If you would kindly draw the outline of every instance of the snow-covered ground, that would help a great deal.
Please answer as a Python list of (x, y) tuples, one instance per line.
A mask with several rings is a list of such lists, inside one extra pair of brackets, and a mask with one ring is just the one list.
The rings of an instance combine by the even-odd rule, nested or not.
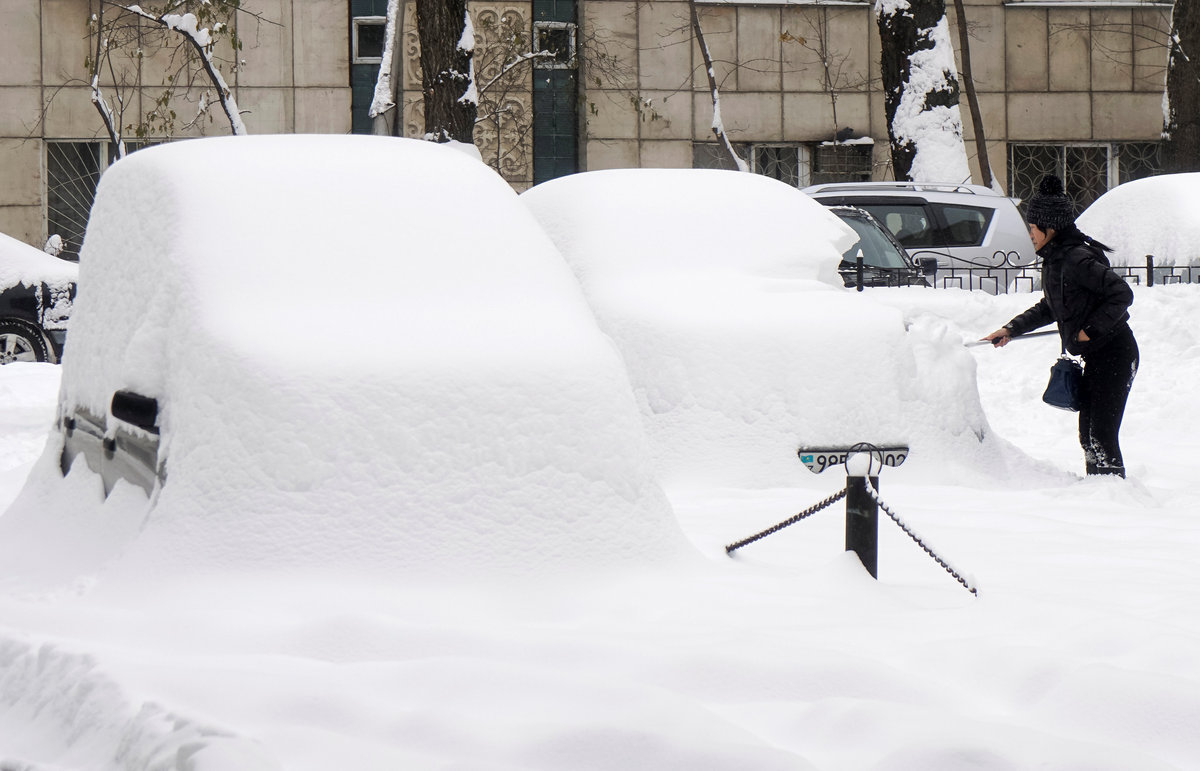
[[(1200, 507), (1190, 485), (1200, 437), (1193, 405), (1200, 296), (1194, 286), (1138, 287), (1132, 313), (1143, 354), (1123, 433), (1129, 479), (1083, 479), (1072, 416), (1039, 400), (1057, 346), (1053, 337), (1021, 339), (1002, 350), (964, 345), (1009, 319), (1036, 298), (930, 289), (846, 291), (833, 273), (845, 228), (785, 184), (731, 172), (605, 174), (589, 202), (573, 180), (522, 200), (481, 163), (428, 143), (373, 137), (203, 139), (139, 152), (106, 172), (85, 242), (70, 346), (62, 367), (15, 363), (0, 370), (0, 770), (215, 771), (374, 769), (1189, 769), (1200, 763)], [(881, 521), (878, 582), (843, 548), (844, 506), (838, 503), (727, 557), (724, 547), (802, 511), (845, 485), (837, 468), (815, 476), (795, 457), (798, 444), (909, 441), (910, 459), (880, 474), (883, 500), (979, 593), (971, 594), (888, 519)], [(110, 492), (80, 458), (62, 477), (56, 411), (104, 413), (112, 391), (130, 388), (155, 397), (166, 481), (150, 495), (121, 481)], [(364, 246), (362, 221), (385, 222), (404, 237)], [(242, 172), (233, 190), (212, 168)], [(462, 199), (469, 223), (444, 202)]]
[[(280, 587), (239, 587), (236, 576), (215, 576), (96, 602), (78, 588), (51, 596), (5, 596), (0, 602), (0, 757), (5, 767), (40, 769), (616, 768), (841, 769), (1189, 769), (1200, 760), (1200, 505), (1192, 485), (1200, 425), (1190, 397), (1200, 376), (1194, 319), (1200, 318), (1200, 294), (1190, 287), (1137, 288), (1132, 317), (1144, 357), (1122, 433), (1131, 479), (1081, 479), (1071, 417), (1038, 402), (1055, 349), (1053, 338), (1022, 340), (1002, 350), (973, 347), (981, 400), (992, 429), (1045, 466), (1050, 473), (969, 484), (955, 478), (911, 480), (908, 465), (883, 471), (884, 499), (943, 556), (978, 582), (979, 597), (969, 595), (886, 519), (881, 524), (880, 581), (872, 581), (842, 548), (843, 514), (838, 504), (726, 558), (722, 546), (782, 520), (835, 490), (842, 481), (834, 471), (815, 477), (797, 462), (793, 488), (668, 488), (676, 515), (704, 561), (657, 571), (644, 568), (602, 577), (563, 571), (557, 580), (531, 585), (324, 582)], [(0, 503), (14, 498), (53, 421), (59, 369), (49, 365), (15, 364), (0, 369)], [(914, 321), (940, 319), (967, 339), (991, 331), (1032, 298), (912, 289), (868, 292)]]

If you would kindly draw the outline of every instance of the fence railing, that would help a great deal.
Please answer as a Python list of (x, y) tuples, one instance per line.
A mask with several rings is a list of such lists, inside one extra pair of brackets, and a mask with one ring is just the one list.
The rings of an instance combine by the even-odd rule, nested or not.
[[(1018, 256), (1014, 253), (997, 252), (991, 264), (969, 264), (962, 266), (939, 268), (934, 279), (929, 283), (940, 288), (959, 288), (985, 291), (992, 294), (1011, 292), (1030, 292), (1040, 287), (1041, 260), (1031, 264), (1017, 264)], [(1131, 284), (1149, 286), (1158, 286), (1170, 284), (1200, 284), (1200, 265), (1179, 265), (1157, 264), (1153, 255), (1147, 255), (1143, 266), (1128, 265), (1114, 266), (1114, 270)], [(912, 256), (934, 254), (930, 252), (916, 252)]]

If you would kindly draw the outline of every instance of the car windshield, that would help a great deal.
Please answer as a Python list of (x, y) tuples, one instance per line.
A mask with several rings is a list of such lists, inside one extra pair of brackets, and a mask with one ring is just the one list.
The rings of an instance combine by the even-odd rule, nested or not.
[(859, 234), (859, 240), (842, 255), (846, 261), (854, 262), (858, 252), (861, 248), (865, 265), (883, 268), (908, 268), (909, 263), (896, 247), (880, 230), (874, 223), (857, 216), (842, 216), (843, 221)]

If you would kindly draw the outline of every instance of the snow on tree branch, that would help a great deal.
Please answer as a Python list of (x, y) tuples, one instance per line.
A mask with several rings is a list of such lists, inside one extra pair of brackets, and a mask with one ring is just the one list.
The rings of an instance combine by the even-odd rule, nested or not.
[(712, 99), (713, 108), (712, 131), (716, 138), (722, 145), (739, 171), (748, 172), (750, 167), (742, 157), (737, 153), (727, 135), (723, 123), (720, 106), (720, 96), (715, 76), (712, 57), (707, 45), (699, 20), (695, 0), (689, 3), (692, 28), (703, 57)]
[(198, 20), (193, 13), (155, 15), (144, 10), (138, 5), (115, 5), (181, 35), (190, 43), (199, 56), (203, 67), (217, 90), (218, 98), (227, 117), (234, 135), (246, 135), (248, 132), (243, 122), (233, 94), (213, 60), (212, 53), (214, 42), (209, 28), (198, 28)]

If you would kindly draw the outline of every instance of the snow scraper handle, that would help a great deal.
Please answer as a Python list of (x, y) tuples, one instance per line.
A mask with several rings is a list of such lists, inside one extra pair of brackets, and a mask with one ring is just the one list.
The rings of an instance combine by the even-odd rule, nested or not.
[[(1022, 335), (1010, 337), (1010, 342), (1026, 338), (1058, 334), (1056, 329), (1042, 331), (1022, 334)], [(994, 344), (991, 338), (987, 338), (979, 340), (963, 343), (967, 347), (973, 347), (987, 344), (992, 345)]]

